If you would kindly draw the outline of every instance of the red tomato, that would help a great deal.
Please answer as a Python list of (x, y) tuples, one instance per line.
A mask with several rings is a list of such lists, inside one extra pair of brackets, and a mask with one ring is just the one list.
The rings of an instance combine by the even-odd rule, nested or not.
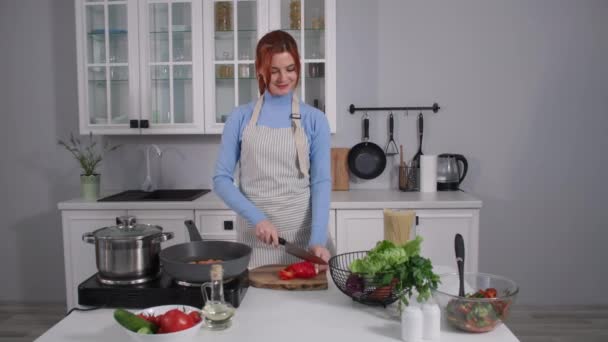
[(172, 309), (164, 314), (161, 318), (159, 323), (160, 327), (164, 333), (170, 333), (179, 331), (187, 329), (195, 325), (195, 323), (191, 317), (178, 309)]
[(200, 313), (201, 312), (196, 311), (192, 311), (187, 315), (191, 317), (195, 324), (199, 323), (202, 319)]

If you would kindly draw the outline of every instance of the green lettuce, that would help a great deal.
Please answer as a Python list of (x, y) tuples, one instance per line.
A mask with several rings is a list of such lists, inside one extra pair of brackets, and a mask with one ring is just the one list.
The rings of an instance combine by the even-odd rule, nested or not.
[(398, 246), (387, 240), (379, 241), (373, 249), (369, 251), (366, 257), (353, 261), (349, 266), (350, 271), (363, 277), (372, 279), (381, 285), (389, 285), (397, 278), (396, 288), (399, 292), (401, 301), (407, 305), (407, 297), (411, 296), (414, 287), (419, 294), (418, 299), (422, 301), (428, 299), (431, 293), (431, 289), (436, 289), (438, 284), (439, 278), (432, 270), (432, 265), (429, 259), (420, 256), (422, 238), (418, 236), (413, 240), (409, 241), (402, 245)]

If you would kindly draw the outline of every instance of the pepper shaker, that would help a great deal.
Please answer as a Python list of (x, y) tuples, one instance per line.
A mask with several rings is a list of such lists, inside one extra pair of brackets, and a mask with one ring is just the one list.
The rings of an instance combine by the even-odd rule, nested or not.
[(406, 342), (420, 342), (422, 337), (423, 321), (423, 316), (422, 312), (420, 308), (416, 306), (407, 306), (403, 312), (401, 318), (402, 340)]

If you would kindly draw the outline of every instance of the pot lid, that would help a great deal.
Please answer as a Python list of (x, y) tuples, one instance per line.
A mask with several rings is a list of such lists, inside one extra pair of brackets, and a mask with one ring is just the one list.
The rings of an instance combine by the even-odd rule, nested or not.
[(116, 218), (117, 225), (101, 228), (93, 232), (94, 237), (98, 239), (142, 239), (146, 237), (156, 235), (162, 232), (162, 227), (148, 224), (138, 224), (135, 217), (131, 216), (122, 216)]

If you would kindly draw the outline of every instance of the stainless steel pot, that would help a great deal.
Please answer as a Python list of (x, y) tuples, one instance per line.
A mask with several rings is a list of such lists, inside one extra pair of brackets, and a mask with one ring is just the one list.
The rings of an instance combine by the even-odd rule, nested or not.
[(99, 281), (105, 284), (117, 285), (136, 284), (143, 283), (155, 279), (160, 273), (159, 253), (161, 248), (159, 243), (172, 239), (174, 235), (172, 232), (162, 232), (163, 227), (146, 224), (137, 224), (135, 217), (130, 216), (116, 217), (117, 225), (103, 228), (82, 235), (82, 240), (87, 243), (95, 244), (96, 252), (96, 261)]

